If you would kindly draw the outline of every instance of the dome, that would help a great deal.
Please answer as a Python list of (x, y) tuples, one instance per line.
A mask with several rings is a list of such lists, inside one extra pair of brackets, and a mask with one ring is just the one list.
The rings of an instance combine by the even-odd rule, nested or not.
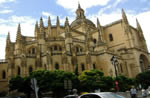
[(80, 18), (75, 20), (71, 23), (71, 28), (75, 27), (82, 24), (84, 21), (86, 25), (91, 25), (89, 26), (95, 27), (95, 25), (91, 20), (84, 18)]
[(89, 25), (93, 27), (95, 27), (95, 24), (91, 21), (87, 19), (86, 18), (84, 14), (84, 11), (81, 7), (79, 3), (78, 8), (76, 11), (76, 16), (77, 14), (76, 20), (74, 20), (71, 24), (71, 28), (75, 27), (82, 24), (83, 22), (87, 25)]

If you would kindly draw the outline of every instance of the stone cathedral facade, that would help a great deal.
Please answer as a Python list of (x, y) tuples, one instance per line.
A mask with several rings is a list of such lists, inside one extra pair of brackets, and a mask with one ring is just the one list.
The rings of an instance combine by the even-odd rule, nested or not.
[[(124, 10), (122, 10), (122, 19), (119, 20), (104, 26), (101, 25), (99, 19), (97, 19), (97, 23), (96, 25), (84, 15), (84, 11), (79, 4), (76, 13), (76, 19), (70, 24), (67, 17), (63, 26), (60, 25), (59, 17), (57, 17), (57, 21), (56, 25), (52, 25), (50, 17), (48, 19), (48, 26), (44, 25), (42, 17), (41, 16), (40, 23), (36, 22), (35, 28), (34, 37), (23, 36), (21, 33), (21, 27), (19, 23), (17, 33), (16, 42), (11, 42), (10, 36), (9, 32), (6, 41), (6, 53), (5, 60), (1, 60), (0, 65), (0, 90), (4, 89), (7, 90), (8, 88), (8, 82), (11, 77), (18, 75), (23, 76), (27, 76), (31, 72), (35, 70), (41, 69), (50, 70), (61, 70), (75, 72), (77, 67), (79, 73), (85, 70), (89, 70), (96, 69), (102, 70), (106, 76), (111, 76), (115, 77), (115, 73), (124, 75), (130, 77), (135, 77), (139, 73), (144, 71), (148, 69), (149, 65), (149, 61), (150, 61), (146, 43), (141, 27), (137, 19), (137, 27), (135, 28), (130, 25), (125, 14)], [(115, 56), (118, 62), (116, 66), (116, 72), (115, 70), (115, 66), (113, 65), (111, 60), (112, 56)]]

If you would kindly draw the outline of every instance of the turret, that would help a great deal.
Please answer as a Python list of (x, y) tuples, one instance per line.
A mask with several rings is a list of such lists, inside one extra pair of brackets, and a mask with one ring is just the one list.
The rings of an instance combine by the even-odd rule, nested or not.
[(57, 37), (60, 33), (60, 25), (59, 16), (57, 16), (57, 24), (56, 22), (57, 30), (57, 35), (56, 35)]
[(16, 43), (21, 43), (22, 39), (21, 30), (20, 24), (19, 22), (17, 32)]
[(10, 54), (11, 42), (10, 38), (10, 34), (9, 31), (7, 36), (6, 43), (6, 49), (5, 51), (6, 53), (5, 57), (7, 60)]
[(22, 53), (24, 48), (22, 47), (24, 46), (23, 43), (23, 39), (21, 38), (23, 38), (21, 34), (21, 27), (19, 23), (18, 27), (16, 40), (15, 49), (15, 54), (20, 55)]
[(136, 18), (137, 30), (140, 37), (141, 42), (140, 40), (141, 44), (141, 48), (146, 50), (147, 51), (148, 51), (147, 48), (146, 42), (144, 37), (142, 29), (137, 19)]
[(51, 37), (52, 36), (51, 27), (51, 20), (49, 15), (48, 20), (48, 37)]
[(43, 39), (46, 37), (45, 30), (44, 32), (44, 27), (43, 18), (41, 16), (40, 23), (40, 38)]
[(142, 29), (138, 21), (138, 19), (136, 19), (137, 29), (139, 34), (142, 40), (143, 38), (145, 41)]
[(79, 3), (78, 5), (78, 9), (76, 11), (77, 17), (75, 18), (80, 19), (81, 19), (85, 18), (84, 11), (81, 7)]
[(103, 29), (101, 25), (100, 24), (98, 17), (97, 19), (97, 23), (98, 35), (98, 44), (104, 43), (103, 42), (102, 38), (103, 38), (102, 32), (103, 34)]
[(129, 25), (127, 17), (125, 12), (123, 8), (122, 11), (122, 16), (123, 22)]
[(38, 40), (40, 36), (40, 34), (38, 24), (38, 20), (35, 25), (35, 36)]
[(135, 46), (134, 37), (131, 30), (129, 23), (127, 19), (127, 17), (125, 13), (124, 9), (122, 9), (122, 26), (125, 33), (123, 34), (125, 34), (126, 42), (126, 47), (129, 48), (133, 48)]

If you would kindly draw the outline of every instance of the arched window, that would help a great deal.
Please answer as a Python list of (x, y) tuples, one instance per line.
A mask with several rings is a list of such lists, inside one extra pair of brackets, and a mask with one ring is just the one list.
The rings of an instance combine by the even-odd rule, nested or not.
[(29, 49), (28, 53), (31, 54), (31, 51)]
[(17, 71), (17, 75), (21, 75), (21, 69), (18, 65)]
[(62, 51), (62, 49), (63, 48), (59, 47), (59, 51)]
[(148, 69), (149, 63), (149, 62), (146, 56), (142, 54), (141, 54), (139, 58), (139, 62), (141, 69), (142, 72), (146, 71)]
[(81, 47), (80, 50), (81, 53), (83, 51)]
[(29, 73), (30, 73), (34, 70), (33, 69), (30, 65), (29, 69)]
[(47, 66), (48, 65), (44, 64), (45, 70), (47, 70)]
[(95, 45), (97, 41), (97, 40), (95, 38), (93, 41)]
[(79, 52), (79, 47), (76, 47), (76, 52)]
[(32, 48), (32, 54), (35, 54), (35, 48)]
[(93, 64), (93, 69), (96, 69), (96, 64)]
[(109, 41), (113, 41), (113, 35), (111, 34), (109, 34)]
[(56, 51), (57, 50), (57, 46), (54, 46), (54, 50)]
[(120, 64), (121, 73), (123, 73), (123, 71), (122, 64)]
[(85, 68), (84, 64), (81, 64), (81, 68), (83, 72), (85, 69)]
[(59, 70), (57, 69), (59, 69), (59, 64), (57, 62), (55, 65), (55, 69)]
[(6, 73), (3, 69), (2, 74), (2, 79), (6, 79)]

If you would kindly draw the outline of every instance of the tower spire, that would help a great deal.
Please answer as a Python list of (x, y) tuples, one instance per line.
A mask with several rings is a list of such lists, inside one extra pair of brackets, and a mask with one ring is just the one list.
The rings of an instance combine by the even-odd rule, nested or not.
[(36, 21), (35, 28), (35, 37), (38, 38), (39, 38), (39, 32), (38, 21)]
[(7, 40), (7, 44), (11, 42), (10, 37), (10, 33), (8, 31)]
[(123, 8), (122, 11), (122, 17), (123, 21), (127, 24), (129, 24), (128, 21), (126, 14)]
[(67, 18), (66, 16), (65, 25), (65, 26), (69, 26), (68, 16)]
[(68, 22), (68, 17), (66, 17), (65, 24), (65, 36), (67, 37), (71, 37), (71, 33), (68, 31), (70, 31), (69, 20)]
[(51, 20), (49, 15), (48, 20), (48, 37), (52, 36), (51, 35)]
[(78, 9), (76, 11), (77, 17), (75, 18), (80, 19), (84, 19), (85, 17), (84, 12), (85, 11), (81, 8), (80, 3), (78, 3)]
[(58, 36), (60, 32), (60, 25), (59, 16), (57, 16), (57, 24), (56, 22), (57, 28), (57, 35), (55, 36)]
[(101, 44), (102, 42), (102, 33), (103, 31), (98, 18), (97, 19), (97, 23), (98, 35), (98, 44)]
[(78, 1), (78, 9), (81, 9), (80, 3)]
[(22, 38), (21, 31), (21, 27), (19, 22), (17, 32), (17, 36), (16, 41), (22, 40), (22, 39), (21, 36)]
[(57, 24), (56, 22), (57, 27), (60, 26), (59, 16), (57, 16)]
[(138, 21), (138, 19), (136, 19), (137, 29), (139, 31), (140, 37), (144, 38), (142, 29)]
[(40, 23), (40, 33), (43, 33), (44, 31), (44, 27), (43, 18), (41, 16)]

